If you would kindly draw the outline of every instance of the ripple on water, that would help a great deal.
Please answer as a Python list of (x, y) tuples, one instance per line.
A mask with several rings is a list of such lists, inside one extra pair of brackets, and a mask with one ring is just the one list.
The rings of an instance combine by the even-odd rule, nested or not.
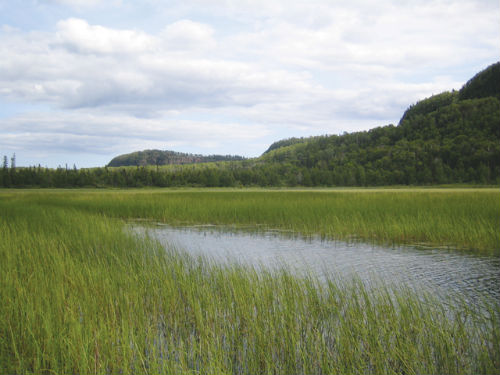
[(256, 227), (240, 228), (220, 226), (202, 226), (176, 227), (163, 225), (145, 226), (133, 225), (134, 231), (141, 233), (147, 232), (165, 246), (173, 246), (194, 255), (204, 255), (217, 262), (224, 263), (234, 262), (273, 269), (285, 266), (298, 273), (310, 273), (322, 279), (334, 277), (351, 277), (356, 276), (367, 282), (375, 280), (398, 285), (402, 284), (419, 289), (423, 289), (439, 297), (454, 295), (461, 296), (466, 302), (489, 297), (499, 300), (500, 294), (500, 258), (496, 256), (482, 256), (446, 249), (418, 248), (409, 246), (387, 247), (357, 242), (347, 242), (327, 240), (316, 237), (302, 237), (294, 233), (272, 230), (256, 230)]

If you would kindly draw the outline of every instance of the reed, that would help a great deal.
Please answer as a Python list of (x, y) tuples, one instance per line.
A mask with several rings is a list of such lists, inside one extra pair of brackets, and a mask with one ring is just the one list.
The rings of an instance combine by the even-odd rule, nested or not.
[(393, 244), (421, 244), (469, 249), (489, 253), (500, 251), (500, 191), (496, 189), (431, 189), (393, 190), (274, 191), (220, 190), (216, 191), (196, 190), (153, 190), (131, 191), (26, 193), (23, 197), (26, 201), (49, 206), (65, 205), (76, 209), (124, 219), (142, 218), (173, 224), (191, 224), (202, 223), (240, 225), (260, 225), (271, 228), (291, 230), (306, 235), (314, 234), (337, 239), (353, 239)]
[[(156, 242), (129, 233), (120, 218), (141, 217), (166, 220), (228, 220), (242, 210), (241, 222), (288, 222), (277, 213), (282, 202), (294, 213), (304, 212), (302, 205), (308, 195), (297, 194), (295, 212), (291, 201), (278, 195), (271, 199), (257, 193), (246, 198), (239, 193), (220, 194), (216, 193), (88, 192), (14, 193), (0, 193), (0, 373), (297, 373), (449, 373), (498, 373), (500, 366), (500, 307), (497, 301), (485, 301), (479, 306), (438, 302), (430, 296), (397, 286), (381, 284), (368, 288), (358, 280), (340, 280), (333, 278), (322, 284), (312, 277), (295, 277), (287, 270), (268, 272), (235, 265), (225, 266), (213, 264), (203, 258), (194, 258), (174, 249), (166, 251)], [(318, 208), (326, 197), (312, 195), (308, 199)], [(215, 210), (213, 216), (205, 216), (210, 208)], [(351, 204), (361, 204), (352, 196)]]

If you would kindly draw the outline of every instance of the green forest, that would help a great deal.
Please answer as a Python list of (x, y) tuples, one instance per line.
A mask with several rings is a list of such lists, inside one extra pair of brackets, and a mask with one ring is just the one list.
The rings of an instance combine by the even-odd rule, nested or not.
[(152, 150), (145, 150), (117, 156), (108, 163), (107, 167), (134, 166), (159, 165), (176, 164), (187, 164), (204, 163), (224, 161), (229, 161), (244, 160), (245, 158), (240, 156), (226, 155), (211, 155), (207, 156), (170, 151)]
[(451, 184), (459, 183), (474, 184), (500, 184), (500, 62), (497, 62), (470, 79), (459, 91), (444, 92), (418, 102), (407, 109), (398, 124), (378, 127), (367, 131), (302, 138), (290, 138), (273, 143), (264, 154), (257, 158), (247, 159), (236, 156), (207, 156), (152, 150), (117, 156), (105, 167), (86, 169), (62, 167), (53, 170), (37, 166), (18, 168), (15, 163), (15, 155), (10, 158), (4, 156), (0, 176), (0, 187), (140, 187), (147, 186), (170, 187), (192, 186), (200, 187), (279, 186), (370, 186)]

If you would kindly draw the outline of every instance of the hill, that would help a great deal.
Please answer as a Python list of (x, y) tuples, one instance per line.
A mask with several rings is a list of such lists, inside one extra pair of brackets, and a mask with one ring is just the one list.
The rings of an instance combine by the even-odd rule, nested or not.
[(422, 184), (472, 182), (479, 183), (500, 183), (500, 63), (496, 63), (479, 73), (462, 87), (460, 91), (445, 92), (420, 101), (406, 110), (397, 126), (389, 125), (362, 132), (348, 134), (285, 140), (274, 143), (260, 158), (261, 163), (289, 165), (297, 170), (295, 185), (367, 185)]
[(152, 150), (145, 150), (117, 156), (108, 163), (107, 167), (134, 166), (159, 165), (180, 164), (189, 164), (213, 162), (244, 160), (245, 158), (240, 156), (224, 155), (213, 155), (207, 156), (170, 151)]
[(137, 187), (146, 186), (199, 186), (204, 187), (233, 186), (364, 186), (453, 184), (457, 183), (478, 184), (500, 184), (500, 61), (477, 74), (458, 91), (445, 92), (417, 102), (406, 110), (397, 125), (386, 125), (366, 131), (335, 135), (285, 139), (274, 143), (259, 158), (247, 159), (237, 156), (203, 156), (170, 151), (146, 150), (116, 157), (105, 168), (83, 169), (59, 169), (53, 170), (37, 167), (23, 168), (7, 167), (7, 161), (0, 170), (0, 187), (70, 187), (93, 186)]

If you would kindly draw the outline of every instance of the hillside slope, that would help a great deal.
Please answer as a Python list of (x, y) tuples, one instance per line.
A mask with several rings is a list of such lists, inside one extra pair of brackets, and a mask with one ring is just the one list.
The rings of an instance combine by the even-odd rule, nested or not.
[(459, 182), (496, 183), (500, 181), (500, 63), (496, 63), (479, 73), (465, 84), (460, 91), (444, 92), (421, 101), (409, 107), (402, 116), (398, 126), (390, 125), (366, 131), (347, 134), (298, 139), (284, 140), (275, 143), (258, 159), (261, 163), (290, 165), (298, 170), (296, 185), (359, 185), (455, 183)]
[(244, 158), (240, 156), (224, 155), (213, 155), (207, 156), (170, 151), (154, 150), (146, 150), (120, 155), (114, 158), (108, 163), (107, 167), (134, 166), (159, 165), (180, 164), (187, 164), (202, 163), (224, 161), (228, 161), (243, 160)]

